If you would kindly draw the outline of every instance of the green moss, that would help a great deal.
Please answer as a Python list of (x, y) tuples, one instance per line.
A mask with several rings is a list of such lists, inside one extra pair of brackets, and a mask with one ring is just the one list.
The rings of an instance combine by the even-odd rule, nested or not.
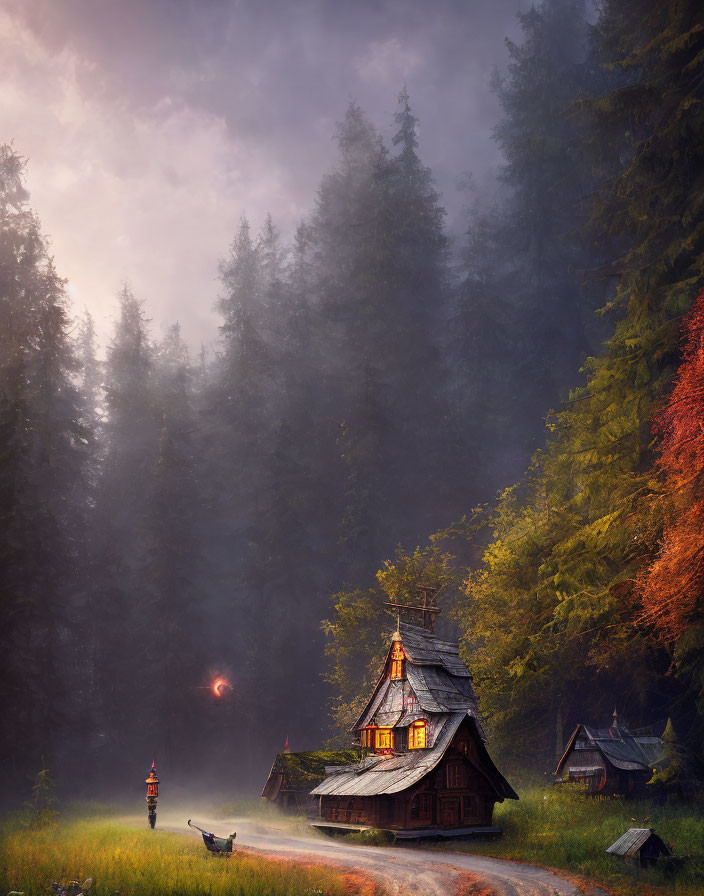
[(285, 770), (289, 785), (293, 787), (308, 785), (312, 786), (324, 778), (326, 766), (351, 764), (359, 761), (360, 757), (359, 750), (331, 750), (309, 751), (279, 754), (277, 758)]
[(351, 833), (345, 835), (345, 842), (350, 842), (370, 846), (386, 846), (394, 841), (394, 834), (388, 830), (370, 829)]

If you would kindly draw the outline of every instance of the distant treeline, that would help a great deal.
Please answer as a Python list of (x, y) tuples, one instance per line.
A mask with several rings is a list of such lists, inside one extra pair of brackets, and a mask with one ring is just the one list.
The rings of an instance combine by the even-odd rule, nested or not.
[[(681, 730), (698, 731), (696, 700), (702, 686), (701, 588), (691, 587), (676, 623), (653, 612), (654, 562), (701, 489), (704, 452), (696, 425), (686, 437), (701, 464), (673, 488), (653, 423), (677, 376), (684, 317), (704, 282), (704, 25), (698, 3), (604, 2), (595, 26), (578, 0), (546, 0), (520, 16), (524, 35), (494, 83), (503, 111), (494, 133), (504, 164), (496, 191), (476, 191), (463, 244), (452, 248), (431, 173), (419, 156), (416, 119), (405, 91), (401, 94), (388, 147), (354, 102), (337, 130), (339, 157), (291, 245), (282, 245), (271, 217), (256, 233), (244, 219), (220, 268), (220, 336), (214, 356), (191, 359), (177, 327), (155, 340), (141, 303), (126, 286), (105, 363), (98, 362), (92, 320), (72, 321), (65, 291), (22, 187), (22, 160), (10, 145), (0, 150), (0, 528), (2, 772), (20, 785), (42, 758), (86, 780), (127, 781), (158, 752), (174, 782), (200, 771), (222, 784), (259, 775), (288, 734), (292, 749), (314, 747), (329, 734), (328, 696), (341, 731), (373, 678), (383, 633), (394, 623), (382, 612), (386, 595), (413, 599), (416, 583), (444, 585), (440, 601), (458, 625), (496, 747), (542, 763), (577, 718), (598, 721), (616, 705), (633, 725), (673, 715)], [(207, 687), (216, 672), (227, 675), (234, 689), (218, 702)], [(691, 537), (686, 562), (702, 569)], [(321, 679), (325, 649), (331, 662), (327, 685)]]

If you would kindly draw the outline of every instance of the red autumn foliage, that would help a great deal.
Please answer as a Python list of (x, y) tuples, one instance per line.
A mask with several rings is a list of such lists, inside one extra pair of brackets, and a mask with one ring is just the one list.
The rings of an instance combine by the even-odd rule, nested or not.
[(666, 408), (656, 420), (654, 430), (661, 435), (659, 466), (666, 492), (667, 507), (662, 543), (657, 557), (638, 582), (642, 598), (642, 620), (653, 625), (656, 631), (664, 640), (675, 641), (682, 635), (691, 621), (704, 610), (704, 292), (701, 292), (687, 318), (683, 327), (684, 354), (675, 385)]

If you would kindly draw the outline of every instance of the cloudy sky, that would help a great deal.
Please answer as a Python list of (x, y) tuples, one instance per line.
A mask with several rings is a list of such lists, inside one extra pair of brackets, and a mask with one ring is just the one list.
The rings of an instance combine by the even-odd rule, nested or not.
[(506, 64), (505, 36), (517, 36), (516, 14), (527, 0), (204, 0), (0, 0), (0, 142), (10, 141), (29, 162), (27, 186), (77, 310), (87, 306), (96, 317), (104, 343), (115, 312), (115, 294), (125, 280), (146, 303), (155, 333), (178, 318), (192, 347), (212, 340), (216, 332), (217, 261), (224, 255), (243, 213), (258, 227), (269, 210), (285, 237), (312, 208), (318, 183), (335, 158), (333, 135), (349, 101), (355, 99), (387, 136), (399, 89), (406, 83), (420, 124), (420, 154), (433, 169), (453, 226), (457, 230), (464, 198), (456, 184), (470, 171), (478, 183), (486, 183), (499, 164), (490, 133), (497, 116), (496, 100), (489, 89), (492, 67)]

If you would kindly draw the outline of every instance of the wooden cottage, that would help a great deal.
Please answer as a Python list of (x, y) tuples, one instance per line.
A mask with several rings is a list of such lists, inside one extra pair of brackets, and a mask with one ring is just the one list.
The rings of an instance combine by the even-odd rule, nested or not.
[(494, 803), (518, 797), (492, 761), (487, 750), (470, 673), (460, 658), (458, 644), (440, 639), (426, 629), (401, 622), (388, 652), (381, 677), (353, 729), (366, 755), (361, 761), (342, 767), (327, 769), (327, 776), (311, 793), (319, 802), (319, 818), (315, 826), (326, 828), (370, 827), (397, 831), (456, 834), (491, 828)]
[(359, 759), (359, 751), (355, 750), (286, 752), (277, 754), (262, 792), (261, 796), (283, 811), (304, 814), (317, 812), (317, 802), (311, 795), (311, 789), (325, 779), (325, 768), (339, 764), (346, 765)]
[(607, 853), (621, 857), (627, 862), (643, 867), (655, 865), (661, 856), (670, 856), (670, 850), (652, 828), (642, 829), (634, 828), (627, 831), (606, 850)]
[(583, 724), (578, 725), (568, 743), (567, 747), (556, 768), (555, 775), (560, 780), (583, 783), (590, 793), (613, 794), (629, 794), (641, 790), (652, 776), (654, 763), (662, 751), (662, 739), (658, 737), (632, 734), (620, 721), (614, 709), (612, 725), (605, 729), (593, 728)]

